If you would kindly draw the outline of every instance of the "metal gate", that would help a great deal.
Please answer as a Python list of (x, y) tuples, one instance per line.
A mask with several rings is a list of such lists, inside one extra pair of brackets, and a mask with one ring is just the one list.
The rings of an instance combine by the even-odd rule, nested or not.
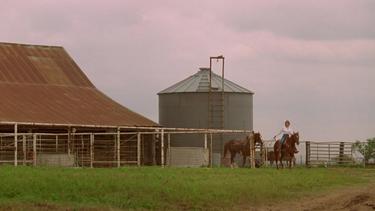
[(353, 153), (353, 142), (314, 142), (306, 141), (306, 166), (323, 165), (334, 165), (353, 164), (354, 160), (352, 155)]

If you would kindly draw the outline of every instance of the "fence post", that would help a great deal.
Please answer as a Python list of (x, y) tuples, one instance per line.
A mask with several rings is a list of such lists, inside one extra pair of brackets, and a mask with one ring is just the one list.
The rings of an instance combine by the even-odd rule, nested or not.
[(137, 136), (137, 165), (138, 167), (141, 166), (141, 135), (138, 131)]
[(26, 155), (27, 157), (26, 150), (26, 137), (27, 136), (23, 135), (22, 144), (23, 142), (23, 165), (26, 165)]
[(117, 128), (117, 139), (116, 137), (117, 141), (117, 165), (118, 169), (121, 165), (120, 149), (120, 137), (121, 139), (120, 134), (121, 136), (120, 132), (120, 128)]
[(90, 167), (93, 168), (94, 152), (93, 148), (94, 146), (94, 135), (92, 132), (90, 135)]
[(172, 165), (171, 164), (171, 135), (172, 134), (168, 133), (167, 138), (168, 144), (167, 142), (168, 146), (167, 145), (168, 148), (168, 166)]
[(17, 155), (18, 151), (18, 127), (17, 122), (14, 126), (14, 146), (15, 144), (14, 151), (14, 166), (17, 166), (18, 164), (18, 153)]
[(330, 153), (331, 147), (330, 146), (332, 145), (328, 144), (328, 157), (327, 166), (329, 166), (331, 162), (331, 158), (330, 154), (332, 153)]
[(306, 157), (305, 162), (307, 167), (311, 166), (310, 165), (310, 141), (306, 141), (305, 143), (306, 147)]
[(212, 169), (213, 163), (213, 135), (214, 134), (210, 133), (210, 150), (209, 154), (210, 160), (210, 164), (209, 164)]
[(205, 133), (204, 136), (204, 149), (207, 149), (207, 133)]
[(71, 153), (70, 144), (71, 146), (71, 127), (69, 127), (68, 130), (68, 135), (67, 146), (67, 150), (69, 156)]
[(36, 155), (37, 155), (36, 150), (36, 145), (37, 135), (35, 134), (33, 134), (33, 164), (35, 167), (37, 163), (35, 162), (37, 161), (36, 158), (37, 160)]
[(160, 138), (161, 142), (161, 148), (160, 146), (161, 150), (160, 148), (161, 152), (161, 166), (164, 167), (164, 129), (161, 129), (161, 140)]
[(56, 152), (58, 152), (58, 135), (55, 136), (55, 141), (56, 143), (55, 142), (56, 146)]
[(345, 148), (344, 142), (340, 142), (339, 155), (339, 164), (343, 164), (344, 162), (343, 163), (344, 155), (344, 146)]
[(268, 150), (267, 146), (265, 146), (264, 151), (265, 155), (264, 156), (264, 162), (265, 166), (268, 166)]
[(249, 155), (250, 159), (250, 166), (251, 168), (255, 168), (255, 144), (253, 140), (251, 138), (249, 143), (250, 147), (250, 157)]
[(249, 165), (251, 169), (252, 167), (252, 142), (253, 141), (249, 140)]
[(160, 135), (158, 132), (160, 131), (157, 128), (155, 131), (155, 134), (152, 135), (151, 149), (152, 153), (152, 165), (157, 165), (157, 161), (156, 156), (157, 156), (156, 147), (156, 140), (159, 139)]
[(208, 153), (207, 167), (211, 165), (209, 163), (210, 161), (210, 153), (208, 149), (208, 139), (207, 135), (209, 134), (205, 133), (204, 134), (204, 153)]

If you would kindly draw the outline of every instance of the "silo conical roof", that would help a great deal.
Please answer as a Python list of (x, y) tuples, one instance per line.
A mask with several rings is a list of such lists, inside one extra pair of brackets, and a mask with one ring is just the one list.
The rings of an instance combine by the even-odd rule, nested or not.
[[(199, 68), (200, 70), (195, 74), (165, 89), (157, 94), (179, 93), (183, 93), (188, 92), (190, 93), (195, 92), (209, 92), (209, 80), (210, 68)], [(231, 81), (224, 79), (224, 92), (239, 93), (243, 93), (254, 94), (253, 92)], [(212, 87), (211, 91), (222, 91), (222, 77), (212, 72), (211, 77), (212, 77), (211, 82)]]

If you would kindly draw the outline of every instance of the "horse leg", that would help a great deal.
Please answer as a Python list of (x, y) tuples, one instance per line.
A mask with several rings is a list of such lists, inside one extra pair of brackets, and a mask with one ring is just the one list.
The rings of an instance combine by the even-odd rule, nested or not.
[(231, 168), (233, 168), (234, 159), (235, 155), (235, 151), (234, 154), (232, 151), (231, 156)]
[(278, 159), (279, 161), (279, 155), (275, 150), (275, 161), (277, 169), (279, 168)]
[(275, 159), (277, 169), (279, 169), (279, 167), (278, 158)]
[(243, 155), (243, 160), (242, 167), (245, 167), (246, 159), (247, 156), (245, 155)]
[(291, 156), (290, 162), (291, 164), (290, 163), (290, 168), (293, 167), (295, 167), (295, 161), (294, 152)]
[(292, 166), (292, 156), (289, 160), (289, 167), (291, 170)]

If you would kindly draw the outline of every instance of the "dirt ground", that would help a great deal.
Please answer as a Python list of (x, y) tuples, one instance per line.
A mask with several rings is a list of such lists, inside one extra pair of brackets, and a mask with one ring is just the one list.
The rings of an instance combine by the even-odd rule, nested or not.
[(263, 211), (283, 211), (289, 210), (314, 211), (333, 210), (356, 211), (362, 211), (375, 210), (375, 185), (372, 184), (366, 187), (356, 187), (346, 188), (329, 192), (323, 196), (321, 195), (314, 197), (305, 198), (292, 202), (278, 204), (274, 204), (262, 207), (256, 208), (245, 208), (246, 210)]

